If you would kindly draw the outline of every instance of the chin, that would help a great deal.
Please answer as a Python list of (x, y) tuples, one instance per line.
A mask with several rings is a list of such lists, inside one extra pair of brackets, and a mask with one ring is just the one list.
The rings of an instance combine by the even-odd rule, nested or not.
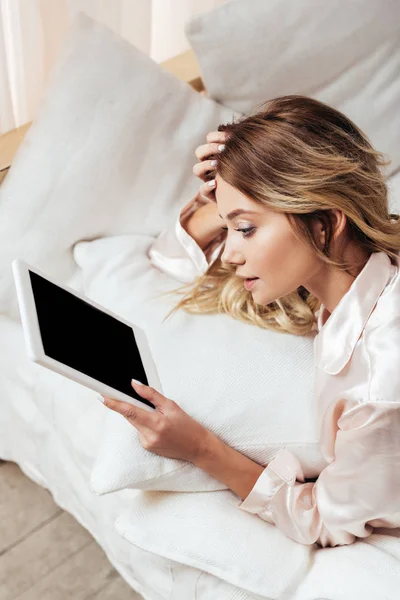
[(253, 299), (256, 303), (257, 304), (265, 306), (277, 300), (279, 298), (275, 297), (268, 297), (268, 295), (262, 293), (262, 291), (258, 290), (255, 290), (251, 291)]

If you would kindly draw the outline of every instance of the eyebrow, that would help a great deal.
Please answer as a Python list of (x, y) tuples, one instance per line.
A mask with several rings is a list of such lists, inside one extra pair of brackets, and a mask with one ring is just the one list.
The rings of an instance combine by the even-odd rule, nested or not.
[[(242, 214), (259, 214), (258, 212), (249, 210), (240, 209), (236, 209), (232, 211), (227, 215), (227, 220), (230, 221), (231, 221), (236, 217)], [(222, 220), (224, 218), (219, 214), (219, 216)]]

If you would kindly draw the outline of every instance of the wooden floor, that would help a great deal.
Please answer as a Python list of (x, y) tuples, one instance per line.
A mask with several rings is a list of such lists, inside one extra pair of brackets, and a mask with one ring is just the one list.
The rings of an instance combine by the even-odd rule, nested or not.
[(79, 600), (138, 600), (142, 598), (129, 587), (109, 562), (104, 552), (88, 531), (81, 526), (71, 515), (58, 507), (54, 502), (50, 493), (26, 477), (15, 463), (0, 461), (0, 600), (66, 600), (70, 599)]

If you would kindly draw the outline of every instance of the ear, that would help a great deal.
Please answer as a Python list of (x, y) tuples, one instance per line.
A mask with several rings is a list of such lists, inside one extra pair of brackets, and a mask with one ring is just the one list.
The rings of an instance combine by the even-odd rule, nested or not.
[[(334, 242), (342, 233), (345, 229), (347, 225), (347, 218), (341, 210), (337, 209), (331, 209), (329, 212), (329, 217), (326, 214), (326, 218), (330, 217), (332, 222), (332, 237), (331, 242)], [(313, 224), (314, 228), (314, 234), (319, 241), (320, 241), (321, 247), (324, 247), (326, 240), (326, 223), (324, 218), (317, 218)]]
[(331, 209), (332, 217), (332, 225), (333, 227), (332, 240), (336, 240), (344, 231), (347, 225), (347, 218), (345, 214), (341, 210), (337, 209)]

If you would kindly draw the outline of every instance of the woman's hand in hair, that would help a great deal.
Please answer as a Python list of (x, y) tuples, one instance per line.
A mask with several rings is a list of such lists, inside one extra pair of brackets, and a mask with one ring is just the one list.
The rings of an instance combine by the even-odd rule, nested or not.
[(196, 157), (200, 162), (196, 163), (193, 168), (193, 173), (204, 182), (200, 187), (198, 195), (204, 201), (216, 203), (215, 194), (216, 185), (210, 186), (208, 182), (215, 180), (216, 168), (217, 164), (212, 162), (218, 160), (218, 154), (223, 150), (219, 146), (224, 144), (226, 139), (226, 132), (213, 131), (208, 133), (206, 137), (207, 143), (199, 146), (196, 148), (195, 153)]

